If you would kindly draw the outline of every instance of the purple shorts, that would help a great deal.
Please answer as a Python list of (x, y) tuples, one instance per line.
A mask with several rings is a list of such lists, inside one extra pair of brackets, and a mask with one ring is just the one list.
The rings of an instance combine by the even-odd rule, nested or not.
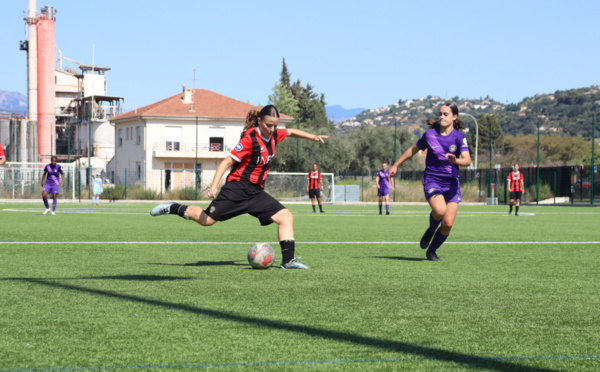
[(433, 196), (437, 194), (443, 195), (446, 202), (453, 202), (460, 203), (461, 197), (460, 185), (459, 181), (455, 179), (448, 182), (440, 182), (439, 180), (429, 179), (423, 178), (423, 187), (426, 199), (429, 200)]
[(380, 187), (378, 190), (378, 196), (388, 196), (390, 193), (390, 189), (388, 188), (384, 188)]
[(44, 187), (44, 191), (48, 193), (49, 194), (59, 194), (59, 185), (53, 183), (49, 183), (47, 182)]

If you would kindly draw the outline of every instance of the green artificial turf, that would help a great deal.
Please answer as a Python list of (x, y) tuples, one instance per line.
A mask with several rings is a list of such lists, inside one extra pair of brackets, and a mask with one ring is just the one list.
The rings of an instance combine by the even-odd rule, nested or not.
[(429, 262), (417, 244), (428, 223), (428, 206), (392, 205), (390, 216), (378, 215), (377, 205), (325, 205), (326, 214), (313, 214), (310, 205), (289, 205), (295, 217), (296, 252), (311, 270), (253, 270), (247, 263), (245, 255), (254, 242), (271, 242), (280, 261), (276, 224), (263, 227), (251, 216), (243, 216), (206, 228), (176, 216), (150, 217), (151, 203), (119, 203), (96, 206), (59, 203), (56, 216), (44, 215), (41, 203), (0, 203), (0, 277), (0, 371), (101, 370), (178, 370), (201, 369), (222, 370), (259, 369), (270, 370), (490, 370), (495, 371), (600, 370), (600, 282), (598, 278), (600, 209), (588, 208), (522, 206), (518, 217), (508, 215), (506, 206), (461, 206), (452, 233), (438, 253), (443, 262)]

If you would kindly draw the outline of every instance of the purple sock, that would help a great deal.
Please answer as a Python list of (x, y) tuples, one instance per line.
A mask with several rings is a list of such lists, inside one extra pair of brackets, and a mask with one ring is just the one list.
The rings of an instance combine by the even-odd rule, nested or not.
[(435, 220), (432, 213), (430, 213), (430, 223), (428, 231), (432, 234), (435, 232), (440, 223), (441, 223), (442, 219), (438, 220)]
[(47, 209), (49, 209), (48, 199), (45, 197), (43, 197), (43, 201), (46, 208)]
[(438, 248), (444, 243), (448, 236), (449, 235), (444, 235), (438, 230), (435, 234), (431, 243), (429, 246), (428, 251), (430, 253), (435, 253)]
[(53, 202), (52, 211), (54, 212), (56, 210), (57, 202), (57, 198), (53, 198)]
[(386, 212), (389, 212), (389, 204), (386, 204)]

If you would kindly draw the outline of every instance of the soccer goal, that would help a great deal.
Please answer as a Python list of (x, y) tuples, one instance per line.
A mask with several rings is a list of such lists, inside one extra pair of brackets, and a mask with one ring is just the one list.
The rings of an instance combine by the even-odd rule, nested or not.
[[(0, 167), (0, 199), (32, 199), (41, 198), (43, 190), (41, 185), (41, 181), (46, 163), (14, 162), (10, 162)], [(75, 201), (76, 169), (75, 164), (68, 164), (58, 163), (62, 167), (65, 180), (65, 186), (60, 189), (59, 200), (70, 200)]]
[[(310, 200), (306, 189), (308, 180), (307, 176), (308, 172), (304, 173), (288, 172), (269, 172), (268, 176), (265, 182), (265, 191), (280, 201), (297, 202), (307, 202)], [(335, 203), (335, 194), (334, 173), (322, 173), (323, 183), (324, 188), (320, 195), (323, 203), (331, 204)]]

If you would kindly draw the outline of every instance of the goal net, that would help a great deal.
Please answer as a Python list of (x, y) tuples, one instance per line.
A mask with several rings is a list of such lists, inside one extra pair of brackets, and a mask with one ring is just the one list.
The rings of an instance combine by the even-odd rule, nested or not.
[[(307, 190), (308, 177), (307, 179), (308, 172), (304, 173), (286, 172), (269, 172), (268, 176), (265, 182), (265, 191), (280, 201), (305, 202), (310, 201)], [(323, 184), (324, 188), (321, 192), (321, 199), (323, 203), (333, 204), (335, 201), (335, 196), (334, 173), (322, 173)]]
[[(11, 162), (0, 166), (0, 199), (41, 199), (43, 190), (41, 185), (41, 181), (46, 163), (37, 163)], [(65, 182), (65, 186), (61, 187), (58, 198), (63, 201), (68, 200), (75, 201), (75, 188), (77, 175), (75, 171), (76, 168), (74, 164), (66, 164), (58, 163), (62, 166)]]

